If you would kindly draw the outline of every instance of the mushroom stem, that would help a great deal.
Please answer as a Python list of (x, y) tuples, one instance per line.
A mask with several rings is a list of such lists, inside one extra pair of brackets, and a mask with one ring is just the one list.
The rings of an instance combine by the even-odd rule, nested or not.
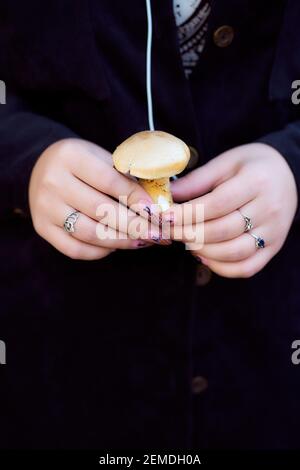
[(173, 201), (170, 189), (170, 181), (168, 177), (163, 178), (147, 180), (149, 179), (139, 179), (139, 183), (151, 197), (155, 204), (159, 205), (162, 211), (168, 210), (173, 203)]

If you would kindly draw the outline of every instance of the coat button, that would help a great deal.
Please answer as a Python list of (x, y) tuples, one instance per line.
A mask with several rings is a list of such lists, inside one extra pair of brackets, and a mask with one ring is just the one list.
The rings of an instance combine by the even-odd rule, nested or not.
[(14, 215), (15, 215), (22, 218), (26, 218), (27, 216), (27, 214), (20, 208), (17, 207), (13, 209), (13, 211)]
[(208, 382), (206, 378), (202, 376), (195, 376), (192, 380), (192, 393), (198, 395), (196, 394), (200, 394), (205, 391), (208, 387)]
[(210, 281), (212, 276), (212, 271), (206, 266), (202, 264), (201, 264), (197, 267), (196, 278), (196, 285), (199, 286), (203, 286), (207, 285)]
[(188, 164), (187, 167), (190, 170), (194, 169), (198, 166), (199, 158), (199, 154), (197, 150), (194, 147), (190, 146), (189, 145), (190, 155), (190, 159)]
[(225, 25), (220, 27), (214, 32), (213, 37), (214, 42), (217, 47), (223, 48), (228, 47), (232, 42), (234, 38), (234, 30), (231, 26)]

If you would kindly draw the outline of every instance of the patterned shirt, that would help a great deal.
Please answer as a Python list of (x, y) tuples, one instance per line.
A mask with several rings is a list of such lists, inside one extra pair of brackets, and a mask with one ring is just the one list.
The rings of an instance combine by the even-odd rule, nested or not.
[(208, 27), (208, 19), (211, 9), (210, 0), (173, 0), (173, 4), (175, 17), (178, 28), (178, 34), (180, 50), (184, 69), (186, 77), (188, 78), (197, 64), (199, 57), (205, 46), (205, 38)]

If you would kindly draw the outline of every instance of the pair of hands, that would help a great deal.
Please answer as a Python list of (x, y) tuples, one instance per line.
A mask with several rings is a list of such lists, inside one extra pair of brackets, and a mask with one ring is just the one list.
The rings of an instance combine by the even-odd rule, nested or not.
[[(182, 223), (182, 209), (193, 209), (200, 203), (204, 208), (204, 220), (197, 220), (195, 210), (187, 210), (190, 216), (185, 218), (181, 241), (188, 244), (195, 230), (204, 233), (204, 244), (193, 248), (192, 254), (218, 274), (227, 277), (249, 277), (260, 271), (281, 248), (287, 236), (297, 208), (297, 192), (294, 177), (284, 158), (274, 149), (264, 144), (249, 144), (227, 151), (207, 164), (172, 183), (172, 191), (176, 204), (168, 211), (162, 214), (162, 226), (172, 219), (171, 239)], [(117, 249), (138, 249), (150, 246), (154, 243), (167, 244), (172, 242), (162, 238), (162, 231), (155, 213), (151, 217), (152, 222), (149, 229), (149, 208), (153, 207), (150, 198), (134, 179), (122, 175), (113, 168), (111, 155), (99, 146), (80, 139), (65, 139), (54, 144), (45, 150), (35, 165), (30, 179), (29, 196), (32, 219), (36, 231), (57, 249), (71, 258), (89, 260), (103, 258)], [(254, 233), (265, 239), (266, 247), (260, 251), (255, 248), (255, 240), (248, 233), (244, 233), (244, 221), (239, 210), (252, 219)], [(80, 212), (75, 231), (71, 236), (62, 229), (65, 218), (75, 210)], [(99, 217), (99, 209), (105, 205), (112, 207), (115, 216)], [(127, 197), (127, 205), (120, 204), (118, 200), (120, 195)], [(139, 227), (139, 238), (136, 234), (135, 227)]]

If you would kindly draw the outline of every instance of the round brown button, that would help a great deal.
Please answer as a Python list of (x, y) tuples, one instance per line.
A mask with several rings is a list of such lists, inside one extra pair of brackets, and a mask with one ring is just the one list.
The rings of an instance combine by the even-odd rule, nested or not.
[(196, 278), (196, 285), (199, 286), (203, 286), (207, 285), (210, 281), (212, 276), (212, 271), (206, 266), (202, 264), (197, 267)]
[(214, 42), (217, 47), (223, 48), (228, 47), (232, 42), (234, 38), (234, 30), (231, 26), (225, 25), (220, 27), (214, 32), (213, 37)]
[(198, 166), (199, 158), (199, 154), (197, 150), (193, 147), (191, 146), (189, 146), (190, 154), (190, 158), (189, 162), (187, 166), (188, 169), (194, 169)]
[(26, 213), (20, 208), (17, 207), (13, 209), (13, 213), (17, 216), (24, 218), (26, 217)]
[(203, 392), (207, 389), (208, 385), (208, 382), (206, 378), (202, 376), (195, 376), (192, 380), (192, 390), (193, 394), (199, 394)]

